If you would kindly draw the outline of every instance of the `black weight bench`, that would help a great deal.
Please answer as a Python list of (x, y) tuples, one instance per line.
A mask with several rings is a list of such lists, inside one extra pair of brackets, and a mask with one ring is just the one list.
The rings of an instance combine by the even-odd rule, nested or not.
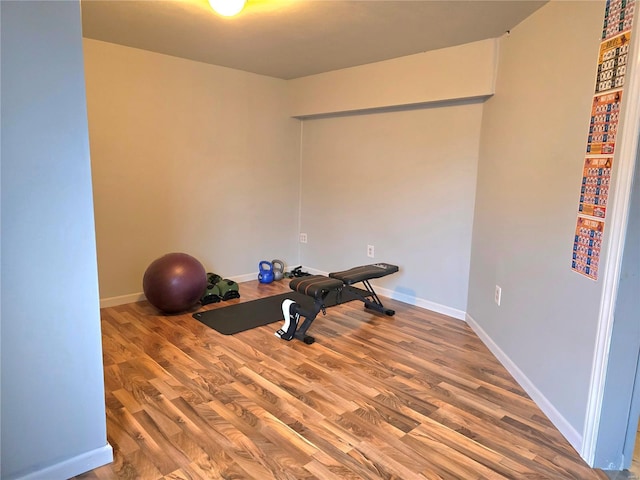
[[(390, 316), (394, 315), (396, 311), (385, 308), (371, 285), (370, 280), (386, 276), (399, 271), (397, 266), (384, 263), (374, 264), (356, 267), (340, 272), (330, 273), (328, 277), (321, 275), (312, 275), (293, 279), (290, 283), (290, 288), (295, 291), (314, 298), (314, 304), (311, 310), (306, 310), (299, 304), (289, 298), (283, 301), (282, 308), (284, 319), (284, 326), (274, 334), (282, 339), (289, 340), (296, 338), (310, 344), (316, 340), (312, 337), (305, 334), (320, 311), (326, 316), (325, 299), (329, 293), (335, 291), (339, 305), (343, 290), (348, 290), (350, 294), (361, 300), (366, 308), (372, 309)], [(353, 285), (363, 283), (365, 289), (358, 288)], [(299, 323), (300, 317), (304, 317), (303, 324)]]

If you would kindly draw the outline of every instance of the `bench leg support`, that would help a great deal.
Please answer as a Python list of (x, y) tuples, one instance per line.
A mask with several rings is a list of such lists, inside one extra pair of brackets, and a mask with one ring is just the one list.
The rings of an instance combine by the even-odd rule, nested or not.
[[(306, 344), (311, 344), (315, 342), (315, 338), (306, 334), (308, 330), (320, 311), (324, 311), (324, 303), (320, 300), (315, 300), (313, 308), (309, 311), (305, 310), (297, 303), (289, 299), (284, 299), (282, 306), (283, 314), (285, 322), (282, 328), (275, 332), (275, 335), (285, 340), (291, 340), (294, 338), (301, 340)], [(300, 325), (300, 317), (305, 318)]]
[[(364, 304), (365, 308), (368, 308), (385, 314), (392, 317), (395, 313), (395, 311), (391, 309), (385, 308), (381, 301), (374, 290), (368, 279), (361, 282), (364, 286), (367, 292), (367, 295), (361, 294), (362, 290), (351, 286), (347, 287), (352, 292), (358, 296)], [(371, 296), (371, 299), (367, 298)]]

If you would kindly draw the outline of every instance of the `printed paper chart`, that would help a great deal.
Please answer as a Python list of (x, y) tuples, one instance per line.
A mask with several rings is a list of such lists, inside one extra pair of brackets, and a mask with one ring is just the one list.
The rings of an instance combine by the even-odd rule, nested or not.
[(597, 66), (597, 74), (584, 162), (571, 264), (573, 270), (594, 280), (598, 278), (598, 268), (608, 202), (612, 168), (614, 161), (615, 144), (618, 131), (620, 110), (626, 78), (635, 6), (636, 0), (607, 0)]
[(635, 0), (607, 0), (605, 11), (602, 39), (605, 40), (615, 36), (622, 32), (631, 30), (633, 21), (634, 10), (635, 4)]
[(622, 97), (622, 90), (600, 95), (596, 95), (593, 100), (588, 138), (587, 143), (586, 153), (596, 155), (609, 155), (614, 153), (615, 140), (618, 126), (620, 106)]
[(617, 36), (600, 44), (600, 54), (598, 57), (598, 75), (596, 79), (596, 93), (623, 87), (625, 76), (627, 72), (627, 59), (629, 55), (629, 43), (631, 39), (631, 31)]
[(584, 165), (580, 198), (579, 213), (595, 217), (602, 218), (606, 217), (606, 205), (607, 205), (613, 157), (599, 157), (595, 158), (586, 157)]
[(572, 269), (580, 273), (593, 279), (597, 279), (601, 247), (604, 228), (604, 222), (600, 220), (590, 219), (578, 216), (574, 240), (573, 250)]

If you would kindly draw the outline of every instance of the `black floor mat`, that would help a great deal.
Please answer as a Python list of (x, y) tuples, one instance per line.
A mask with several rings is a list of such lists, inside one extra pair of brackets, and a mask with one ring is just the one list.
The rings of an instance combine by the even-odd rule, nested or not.
[[(197, 313), (192, 315), (195, 319), (225, 335), (230, 335), (271, 323), (284, 321), (281, 306), (284, 299), (292, 299), (306, 309), (313, 307), (314, 302), (312, 298), (297, 292), (290, 292), (237, 304)], [(345, 303), (359, 298), (347, 289), (344, 289), (340, 297), (340, 303)], [(338, 304), (335, 292), (330, 292), (325, 301), (325, 306), (330, 307)]]

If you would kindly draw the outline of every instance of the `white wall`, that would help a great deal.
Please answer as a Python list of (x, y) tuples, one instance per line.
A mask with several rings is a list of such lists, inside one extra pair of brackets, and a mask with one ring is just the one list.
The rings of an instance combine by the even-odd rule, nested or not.
[(1, 190), (2, 244), (1, 314), (2, 322), (1, 355), (1, 478), (67, 478), (112, 461), (111, 447), (107, 445), (95, 243), (81, 37), (80, 7), (78, 2), (23, 2), (1, 1), (1, 103), (2, 141)]
[(288, 117), (286, 81), (103, 42), (84, 39), (88, 107), (101, 299), (121, 298), (119, 304), (137, 300), (145, 268), (156, 258), (168, 252), (181, 251), (197, 257), (208, 270), (227, 277), (257, 274), (259, 261), (280, 258), (290, 265), (298, 262), (297, 227), (299, 164), (299, 121)]
[[(463, 319), (466, 304), (477, 159), (482, 108), (478, 101), (425, 108), (305, 120), (303, 128), (301, 192), (301, 231), (308, 233), (308, 244), (301, 246), (302, 263), (326, 271), (336, 271), (376, 261), (386, 261), (400, 266), (401, 272), (374, 283), (385, 288), (394, 297)], [(366, 256), (367, 245), (374, 245), (376, 254), (374, 260)]]
[[(570, 266), (579, 190), (595, 77), (595, 71), (605, 2), (550, 2), (511, 31), (511, 35), (502, 39), (495, 96), (486, 101), (483, 118), (467, 311), (470, 322), (578, 450), (581, 444), (589, 391), (602, 284), (573, 273)], [(502, 286), (502, 303), (499, 308), (494, 302), (495, 284)]]

